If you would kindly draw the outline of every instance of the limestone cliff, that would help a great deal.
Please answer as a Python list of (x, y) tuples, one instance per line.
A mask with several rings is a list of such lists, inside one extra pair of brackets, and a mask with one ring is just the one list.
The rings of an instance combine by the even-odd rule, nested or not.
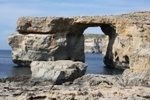
[(112, 67), (124, 69), (129, 69), (124, 72), (123, 76), (125, 84), (135, 85), (135, 81), (137, 86), (139, 84), (145, 83), (146, 86), (150, 86), (150, 28), (150, 11), (144, 12), (138, 12), (126, 14), (111, 16), (83, 16), (70, 18), (56, 17), (22, 17), (18, 19), (17, 28), (17, 33), (13, 34), (9, 37), (9, 43), (12, 48), (12, 54), (13, 60), (16, 64), (25, 65), (29, 65), (33, 61), (37, 61), (42, 60), (46, 61), (53, 60), (67, 60), (80, 61), (84, 61), (84, 38), (83, 33), (86, 28), (91, 27), (99, 26), (106, 36), (108, 34), (109, 41), (104, 59), (104, 63), (109, 67)]
[(108, 37), (105, 35), (100, 35), (96, 34), (98, 35), (94, 34), (95, 35), (91, 34), (85, 34), (84, 37), (85, 35), (84, 46), (84, 52), (87, 53), (101, 53), (105, 55), (105, 54), (107, 47), (108, 41)]

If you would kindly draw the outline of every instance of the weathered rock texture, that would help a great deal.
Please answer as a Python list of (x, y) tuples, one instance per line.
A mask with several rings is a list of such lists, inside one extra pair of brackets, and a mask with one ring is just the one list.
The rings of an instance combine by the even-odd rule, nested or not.
[(35, 61), (39, 60), (43, 61), (58, 60), (62, 60), (84, 61), (84, 42), (83, 31), (88, 27), (99, 26), (104, 33), (109, 36), (109, 42), (107, 48), (106, 54), (104, 58), (104, 62), (107, 66), (112, 67), (124, 69), (129, 68), (124, 74), (124, 78), (127, 84), (135, 84), (131, 82), (137, 79), (137, 77), (135, 78), (132, 76), (138, 75), (140, 81), (136, 83), (137, 85), (146, 82), (149, 87), (150, 75), (149, 77), (150, 70), (150, 51), (149, 53), (150, 47), (150, 12), (148, 11), (146, 12), (138, 12), (127, 14), (112, 16), (88, 16), (68, 18), (58, 17), (23, 17), (18, 19), (18, 23), (17, 28), (18, 33), (14, 34), (9, 37), (9, 43), (12, 48), (13, 57), (13, 61), (17, 64), (24, 65), (29, 65), (31, 61)]
[(150, 98), (150, 87), (134, 86), (122, 86), (122, 81), (121, 83), (119, 76), (99, 75), (94, 74), (96, 75), (89, 74), (91, 75), (86, 75), (81, 77), (77, 79), (73, 82), (67, 82), (62, 85), (55, 85), (49, 84), (49, 81), (35, 80), (25, 77), (12, 78), (0, 79), (0, 100), (149, 100)]
[(11, 35), (9, 38), (9, 43), (12, 47), (12, 55), (14, 63), (19, 64), (17, 65), (29, 66), (32, 60), (33, 61), (45, 61), (64, 60), (68, 60), (68, 59), (76, 61), (84, 61), (84, 44), (84, 39), (83, 35), (76, 35), (76, 37), (69, 35), (65, 34), (67, 33), (55, 34), (28, 34), (30, 33), (23, 34), (18, 33)]
[(33, 61), (31, 64), (32, 77), (38, 79), (43, 79), (51, 81), (53, 83), (60, 84), (67, 81), (72, 81), (77, 78), (80, 77), (85, 74), (86, 69), (87, 65), (81, 62), (76, 62), (65, 60), (61, 60), (59, 61)]

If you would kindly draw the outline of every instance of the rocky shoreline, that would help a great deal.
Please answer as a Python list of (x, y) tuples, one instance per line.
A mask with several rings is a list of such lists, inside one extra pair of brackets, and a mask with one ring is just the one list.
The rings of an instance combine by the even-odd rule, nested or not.
[(150, 98), (150, 87), (136, 86), (125, 86), (121, 78), (121, 76), (115, 75), (114, 76), (108, 75), (88, 74), (85, 75), (77, 79), (72, 82), (66, 82), (60, 85), (52, 84), (51, 82), (44, 80), (37, 80), (30, 77), (32, 76), (19, 76), (0, 79), (0, 100), (149, 100)]
[[(5, 100), (34, 100), (38, 99), (45, 100), (110, 100), (146, 100), (150, 99), (150, 34), (149, 36), (150, 28), (150, 11), (145, 11), (119, 15), (103, 16), (81, 16), (69, 18), (61, 17), (22, 17), (18, 19), (17, 26), (15, 34), (9, 35), (8, 42), (12, 49), (12, 61), (18, 65), (27, 66), (31, 66), (32, 76), (22, 77), (13, 77), (0, 80), (0, 99)], [(101, 51), (104, 56), (104, 63), (107, 67), (112, 68), (124, 69), (123, 75), (98, 75), (88, 74), (84, 75), (87, 66), (84, 63), (85, 59), (84, 48), (84, 39), (83, 31), (89, 27), (93, 27), (97, 26), (101, 28), (102, 32), (109, 37), (108, 41), (104, 41), (104, 46)], [(98, 44), (100, 40), (94, 40), (94, 43)], [(89, 40), (90, 45), (93, 40)], [(57, 85), (57, 81), (62, 82)]]

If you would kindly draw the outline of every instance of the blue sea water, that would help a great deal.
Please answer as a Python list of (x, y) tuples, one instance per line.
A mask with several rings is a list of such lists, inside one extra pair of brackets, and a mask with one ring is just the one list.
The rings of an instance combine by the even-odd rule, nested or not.
[(86, 72), (86, 73), (91, 74), (98, 74), (111, 75), (122, 74), (123, 70), (110, 68), (106, 67), (104, 63), (103, 62), (103, 58), (102, 54), (87, 53), (85, 55), (85, 63), (89, 65), (88, 66)]
[[(18, 66), (12, 62), (11, 53), (11, 51), (9, 50), (0, 50), (0, 78), (8, 77), (9, 76), (24, 75), (30, 75), (31, 73), (30, 68), (28, 67), (24, 67)], [(115, 69), (106, 68), (103, 62), (103, 58), (101, 54), (85, 54), (85, 63), (89, 64), (88, 65), (86, 72), (86, 73), (95, 74), (108, 74), (106, 75), (121, 74), (122, 72), (122, 71)]]
[(20, 67), (13, 63), (12, 60), (11, 55), (11, 51), (9, 50), (0, 50), (0, 78), (2, 78), (10, 76), (25, 75), (30, 75), (31, 73), (30, 68), (26, 67)]

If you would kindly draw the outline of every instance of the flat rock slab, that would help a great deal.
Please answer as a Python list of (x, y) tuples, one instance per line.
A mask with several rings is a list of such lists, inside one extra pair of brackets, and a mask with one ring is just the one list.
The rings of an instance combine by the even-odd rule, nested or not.
[[(69, 29), (72, 22), (73, 22), (73, 17), (71, 20), (71, 18), (55, 17), (40, 17), (42, 18), (38, 17), (21, 17), (20, 19), (19, 17), (17, 24), (18, 24), (17, 27), (17, 31), (21, 32), (22, 33), (36, 33), (34, 32), (39, 33), (51, 33), (55, 32), (59, 30), (59, 31), (63, 31), (65, 29), (63, 28), (68, 29)], [(64, 26), (65, 23), (65, 28)]]
[(31, 64), (32, 77), (34, 78), (45, 79), (57, 84), (58, 84), (68, 81), (72, 81), (77, 78), (80, 77), (85, 74), (86, 69), (87, 65), (85, 63), (79, 62), (75, 62), (67, 60), (61, 60), (59, 61), (33, 61)]

